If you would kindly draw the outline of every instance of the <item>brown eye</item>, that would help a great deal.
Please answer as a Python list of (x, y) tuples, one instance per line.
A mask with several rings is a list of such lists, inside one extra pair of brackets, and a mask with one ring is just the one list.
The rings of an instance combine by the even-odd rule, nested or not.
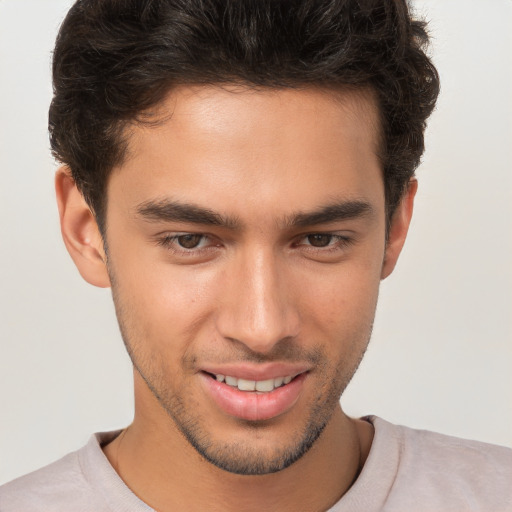
[(307, 239), (310, 245), (314, 247), (326, 247), (331, 243), (333, 236), (328, 234), (312, 234), (314, 235), (309, 235), (308, 234)]
[(181, 235), (175, 238), (180, 246), (186, 249), (193, 249), (197, 247), (203, 239), (203, 235), (197, 234), (184, 234), (186, 235)]

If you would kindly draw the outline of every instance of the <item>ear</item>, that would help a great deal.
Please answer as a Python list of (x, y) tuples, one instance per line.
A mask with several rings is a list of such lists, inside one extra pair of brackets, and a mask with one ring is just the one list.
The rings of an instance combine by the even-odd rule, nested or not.
[(382, 269), (381, 275), (381, 279), (384, 279), (390, 275), (394, 269), (404, 244), (412, 217), (414, 201), (418, 186), (417, 179), (411, 179), (408, 184), (408, 188), (405, 194), (393, 215), (391, 221)]
[(62, 236), (67, 249), (82, 277), (89, 283), (99, 287), (110, 287), (110, 281), (107, 269), (103, 241), (95, 217), (77, 187), (68, 167), (62, 166), (56, 171), (55, 184)]

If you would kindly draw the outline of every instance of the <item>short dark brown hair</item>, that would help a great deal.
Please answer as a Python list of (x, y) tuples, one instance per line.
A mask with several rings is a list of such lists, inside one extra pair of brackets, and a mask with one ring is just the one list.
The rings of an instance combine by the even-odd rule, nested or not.
[(439, 90), (439, 75), (424, 51), (428, 41), (424, 22), (412, 19), (406, 0), (78, 0), (70, 10), (60, 29), (53, 57), (54, 94), (49, 113), (50, 140), (54, 156), (70, 167), (73, 178), (96, 216), (100, 229), (104, 229), (107, 181), (111, 169), (122, 162), (127, 145), (122, 133), (129, 122), (144, 122), (143, 114), (160, 103), (175, 85), (241, 83), (251, 86), (275, 88), (332, 87), (371, 88), (376, 94), (381, 122), (381, 159), (383, 168), (388, 222), (402, 197), (423, 153), (426, 120), (434, 108)]

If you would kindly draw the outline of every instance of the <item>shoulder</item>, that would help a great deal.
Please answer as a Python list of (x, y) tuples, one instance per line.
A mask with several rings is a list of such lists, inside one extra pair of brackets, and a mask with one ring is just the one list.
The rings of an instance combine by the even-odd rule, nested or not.
[[(493, 478), (496, 483), (504, 482), (510, 483), (512, 476), (512, 449), (505, 447), (472, 440), (463, 439), (425, 430), (419, 430), (397, 425), (400, 432), (402, 462), (407, 466), (408, 463), (414, 463), (418, 472), (433, 476), (442, 473), (446, 473), (476, 482), (482, 479), (483, 474)], [(508, 481), (504, 478), (508, 476)]]
[(43, 510), (47, 512), (82, 512), (93, 510), (100, 512), (104, 509), (100, 503), (101, 497), (91, 481), (90, 470), (87, 466), (90, 452), (101, 450), (98, 436), (92, 436), (88, 444), (80, 450), (70, 453), (59, 460), (33, 472), (18, 478), (0, 487), (0, 511), (5, 512), (39, 512)]
[(20, 511), (29, 512), (39, 510), (44, 510), (50, 512), (64, 510), (65, 505), (69, 507), (79, 500), (83, 501), (80, 496), (87, 492), (83, 475), (80, 468), (78, 452), (74, 452), (53, 463), (38, 470), (16, 479), (0, 487), (0, 508), (1, 512)]
[(425, 500), (433, 510), (492, 510), (499, 511), (512, 510), (512, 449), (482, 442), (462, 439), (433, 432), (392, 425), (377, 418), (373, 420), (377, 431), (380, 427), (397, 441), (398, 461), (394, 483), (390, 495), (391, 500), (394, 494), (401, 497), (411, 496), (411, 507), (414, 500)]

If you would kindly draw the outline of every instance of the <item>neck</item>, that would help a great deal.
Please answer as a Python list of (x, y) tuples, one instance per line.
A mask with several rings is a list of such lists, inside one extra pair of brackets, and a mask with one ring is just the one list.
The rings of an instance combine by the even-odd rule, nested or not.
[(163, 409), (155, 418), (154, 409), (137, 404), (134, 422), (103, 450), (113, 467), (131, 490), (151, 507), (160, 512), (177, 510), (198, 511), (247, 512), (307, 510), (326, 510), (336, 503), (349, 488), (357, 477), (371, 445), (372, 426), (367, 423), (349, 419), (338, 406), (322, 434), (306, 454), (288, 468), (272, 474), (251, 476), (233, 474), (216, 467), (199, 455), (178, 430)]

